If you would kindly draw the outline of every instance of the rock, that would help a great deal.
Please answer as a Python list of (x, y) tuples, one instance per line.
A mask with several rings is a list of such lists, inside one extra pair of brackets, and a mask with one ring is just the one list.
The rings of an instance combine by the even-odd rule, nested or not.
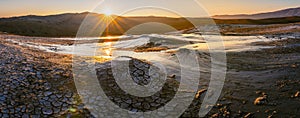
[(177, 76), (174, 74), (170, 75), (168, 77), (173, 79)]
[(63, 111), (69, 110), (68, 109), (68, 107), (64, 106), (60, 109)]
[(40, 73), (39, 70), (36, 74), (36, 75), (38, 79), (42, 79), (41, 71)]
[(52, 94), (52, 92), (51, 91), (47, 91), (43, 93), (45, 94), (43, 95), (48, 96)]
[(42, 111), (43, 114), (48, 115), (52, 115), (53, 113), (53, 111), (51, 109), (47, 108), (43, 108)]
[(250, 118), (252, 115), (252, 113), (249, 113), (245, 115), (244, 118)]
[(218, 113), (216, 113), (212, 115), (211, 118), (216, 118), (220, 116)]
[(267, 103), (268, 94), (264, 92), (258, 91), (255, 93), (260, 94), (261, 94), (261, 97), (256, 98), (255, 102), (254, 100), (254, 105), (262, 105)]
[(133, 107), (137, 108), (141, 106), (141, 103), (137, 103), (133, 104)]
[(45, 83), (44, 86), (45, 90), (48, 90), (52, 87), (47, 83)]
[(131, 109), (130, 111), (134, 112), (138, 112), (138, 110), (136, 109)]
[(72, 97), (72, 93), (70, 92), (69, 92), (65, 95), (67, 98), (71, 98)]
[(5, 114), (2, 115), (2, 118), (9, 118), (9, 115), (5, 113)]
[(120, 106), (122, 108), (128, 108), (129, 106), (129, 104), (123, 103), (121, 103)]
[(57, 101), (53, 101), (55, 102), (52, 102), (52, 104), (54, 107), (58, 107), (62, 105), (62, 103)]
[(52, 99), (56, 99), (56, 95), (51, 95), (50, 98)]
[(256, 98), (255, 102), (254, 100), (254, 105), (262, 105), (267, 103), (267, 99), (264, 95), (264, 97), (260, 97)]
[(56, 94), (57, 97), (60, 98), (63, 96), (60, 94)]
[(149, 110), (151, 106), (147, 103), (143, 103), (142, 105), (144, 109), (148, 110), (148, 108)]
[(203, 90), (199, 90), (195, 96), (196, 99), (200, 97), (203, 93), (207, 91), (207, 89), (201, 89)]
[(56, 108), (54, 108), (53, 111), (55, 113), (59, 113), (60, 111), (60, 109)]
[(46, 100), (49, 100), (49, 97), (45, 97), (42, 99)]
[(300, 91), (297, 91), (294, 96), (295, 97), (300, 97)]
[(268, 94), (264, 92), (262, 92), (262, 95), (266, 97), (268, 96)]
[(1, 96), (0, 99), (0, 101), (5, 101), (7, 99), (3, 96)]
[(264, 92), (260, 91), (256, 91), (256, 94), (262, 94)]
[(44, 106), (49, 107), (51, 107), (51, 103), (49, 101), (45, 101), (44, 103), (43, 101)]
[(125, 101), (125, 102), (129, 104), (132, 104), (132, 100), (130, 99)]
[(23, 116), (22, 114), (22, 118), (30, 118), (28, 114), (24, 114)]
[(152, 107), (156, 107), (160, 106), (160, 104), (153, 102), (154, 103), (150, 103), (150, 104)]

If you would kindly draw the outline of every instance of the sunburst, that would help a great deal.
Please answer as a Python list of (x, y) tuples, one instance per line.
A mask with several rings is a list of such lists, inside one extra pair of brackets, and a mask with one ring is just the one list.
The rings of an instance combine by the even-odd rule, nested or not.
[(112, 11), (109, 9), (107, 9), (103, 11), (103, 14), (106, 16), (111, 16), (112, 15)]

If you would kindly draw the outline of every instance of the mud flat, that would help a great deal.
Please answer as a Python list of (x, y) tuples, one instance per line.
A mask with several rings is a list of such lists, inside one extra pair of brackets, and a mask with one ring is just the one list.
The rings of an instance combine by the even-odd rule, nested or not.
[[(300, 87), (300, 39), (286, 39), (277, 41), (269, 42), (252, 43), (253, 46), (274, 46), (274, 48), (270, 48), (253, 51), (228, 52), (227, 57), (228, 61), (227, 65), (228, 70), (224, 88), (220, 97), (217, 103), (206, 117), (300, 117), (300, 99), (299, 95)], [(88, 117), (92, 117), (90, 113), (85, 107), (76, 90), (73, 79), (72, 70), (72, 55), (61, 54), (42, 51), (37, 49), (19, 45), (1, 38), (0, 41), (1, 58), (0, 93), (1, 117), (48, 117), (52, 116), (57, 117), (73, 116)], [(180, 77), (176, 75), (168, 75), (169, 79), (165, 89), (161, 93), (157, 93), (154, 97), (142, 99), (129, 96), (122, 93), (112, 80), (112, 76), (109, 70), (109, 62), (103, 62), (98, 64), (106, 68), (98, 68), (97, 71), (98, 78), (107, 90), (107, 95), (117, 104), (122, 108), (136, 112), (152, 110), (162, 106), (170, 100), (176, 91), (178, 83), (172, 79)], [(197, 117), (203, 96), (206, 92), (207, 84), (209, 80), (209, 70), (201, 76), (201, 86), (191, 105), (181, 117)], [(134, 81), (140, 84), (147, 84), (150, 79), (144, 71), (152, 64), (140, 60), (132, 59), (136, 64), (132, 64), (132, 76), (137, 77)], [(209, 54), (203, 52), (199, 52), (199, 56), (208, 59)], [(42, 41), (47, 44), (51, 44), (56, 41), (50, 39)], [(66, 42), (62, 41), (58, 44), (65, 45), (72, 44), (72, 42)], [(42, 40), (33, 40), (27, 39), (33, 42)], [(209, 59), (201, 62), (205, 62), (209, 63)]]
[[(220, 117), (224, 114), (229, 117), (299, 117), (300, 113), (299, 112), (300, 108), (299, 106), (300, 100), (297, 96), (297, 92), (300, 88), (298, 85), (300, 84), (300, 49), (299, 45), (300, 41), (299, 39), (288, 39), (268, 43), (252, 44), (255, 45), (272, 45), (276, 48), (268, 49), (264, 49), (260, 51), (250, 51), (235, 53), (236, 52), (227, 53), (228, 63), (228, 72), (223, 92), (218, 104), (215, 109), (211, 111), (212, 116)], [(232, 115), (227, 115), (227, 111)]]

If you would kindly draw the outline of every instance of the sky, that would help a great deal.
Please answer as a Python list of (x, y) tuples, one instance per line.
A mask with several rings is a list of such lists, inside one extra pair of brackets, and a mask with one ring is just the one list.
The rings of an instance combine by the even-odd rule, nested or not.
[[(105, 12), (106, 13), (119, 15), (132, 16), (147, 16), (151, 15), (166, 16), (177, 16), (179, 12), (180, 16), (192, 17), (201, 17), (204, 11), (210, 16), (214, 15), (235, 14), (250, 14), (262, 12), (273, 11), (281, 9), (296, 7), (300, 7), (300, 3), (299, 0), (221, 0), (196, 0), (197, 2), (190, 0), (0, 0), (0, 17), (7, 17), (27, 15), (44, 15), (64, 13), (78, 13), (87, 11), (101, 13)], [(147, 8), (136, 10), (131, 10), (129, 13), (128, 10), (139, 7), (144, 7), (147, 6), (149, 7)], [(149, 6), (158, 6), (163, 9), (150, 8)], [(200, 6), (195, 3), (200, 3)]]

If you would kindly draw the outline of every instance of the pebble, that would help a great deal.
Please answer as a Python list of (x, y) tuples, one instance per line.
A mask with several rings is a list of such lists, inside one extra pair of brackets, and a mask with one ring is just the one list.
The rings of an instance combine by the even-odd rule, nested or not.
[(0, 99), (0, 101), (5, 101), (7, 99), (3, 96), (1, 96)]
[(23, 116), (22, 114), (22, 118), (30, 118), (28, 114), (24, 114)]
[(149, 110), (151, 106), (147, 103), (143, 103), (142, 106), (143, 104), (143, 108), (148, 110), (148, 108)]
[(53, 111), (51, 109), (47, 108), (43, 108), (42, 110), (43, 114), (48, 115), (52, 115), (53, 113)]
[(120, 106), (121, 108), (125, 108), (129, 107), (129, 104), (125, 103), (121, 103)]
[(129, 104), (132, 104), (132, 100), (130, 99), (125, 101), (125, 102)]
[(69, 92), (65, 95), (67, 98), (71, 98), (72, 97), (72, 93), (70, 92)]
[(294, 96), (295, 97), (300, 97), (300, 91), (297, 91)]
[(138, 112), (138, 110), (136, 109), (131, 109), (130, 111), (134, 112)]
[(52, 105), (55, 107), (58, 107), (62, 105), (62, 102), (55, 101), (53, 103), (52, 101)]
[(297, 66), (298, 65), (294, 64), (290, 66), (293, 68), (296, 68)]
[(252, 115), (252, 113), (249, 113), (245, 115), (244, 118), (250, 118)]
[(48, 96), (52, 94), (52, 92), (48, 91), (47, 91), (43, 93), (45, 94), (43, 95)]
[(169, 78), (173, 78), (173, 80), (176, 76), (177, 75), (173, 74), (168, 76)]
[(200, 97), (203, 93), (207, 91), (207, 89), (201, 89), (203, 90), (199, 90), (195, 96), (195, 98), (200, 98)]
[(254, 104), (255, 105), (262, 105), (267, 103), (267, 98), (265, 97), (259, 97), (255, 99)]

